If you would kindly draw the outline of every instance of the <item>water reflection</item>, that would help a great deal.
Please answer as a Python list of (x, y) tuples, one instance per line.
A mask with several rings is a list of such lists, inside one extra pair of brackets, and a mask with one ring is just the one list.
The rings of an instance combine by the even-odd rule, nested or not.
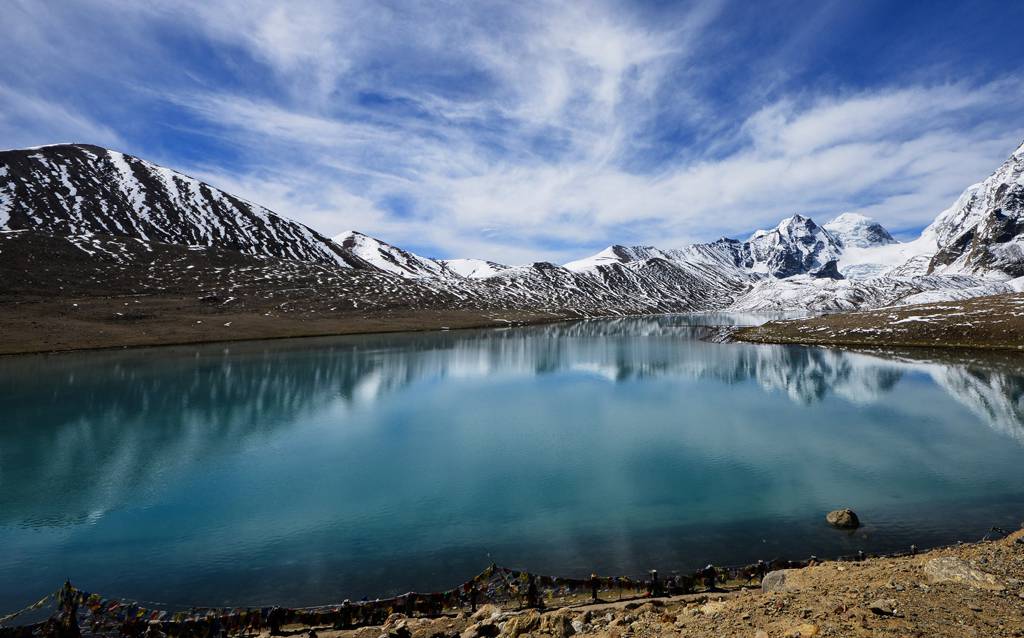
[[(998, 432), (1024, 444), (1024, 371), (1014, 356), (915, 351), (863, 354), (816, 348), (716, 344), (699, 340), (703, 325), (736, 322), (734, 315), (616, 319), (498, 330), (385, 335), (201, 347), (9, 358), (0, 361), (0, 409), (5, 416), (0, 442), (0, 522), (45, 525), (79, 522), (117, 502), (121, 494), (142, 490), (171, 465), (216, 459), (223, 449), (245, 447), (271, 432), (329, 408), (369, 402), (418, 382), (437, 379), (550, 374), (565, 370), (592, 374), (613, 382), (661, 377), (706, 378), (732, 384), (753, 380), (767, 391), (780, 391), (799, 404), (812, 404), (832, 395), (861, 406), (879, 402), (908, 373), (923, 373)], [(48, 498), (27, 501), (19, 495), (23, 490), (42, 491)]]
[[(11, 543), (21, 555), (0, 555), (0, 571), (50, 587), (54, 578), (87, 573), (98, 590), (106, 580), (137, 592), (149, 586), (157, 569), (164, 587), (147, 590), (153, 596), (229, 589), (233, 603), (281, 593), (287, 580), (295, 603), (317, 602), (326, 582), (349, 595), (453, 582), (499, 555), (528, 566), (624, 572), (697, 554), (722, 560), (763, 557), (754, 546), (774, 538), (827, 551), (851, 550), (849, 539), (818, 536), (819, 508), (863, 502), (880, 526), (873, 539), (951, 539), (950, 522), (929, 509), (930, 499), (959, 497), (962, 523), (969, 507), (1014, 490), (1024, 455), (1024, 438), (1024, 373), (1016, 356), (913, 351), (866, 354), (815, 348), (708, 343), (697, 338), (737, 317), (677, 316), (579, 322), (499, 330), (386, 335), (0, 359), (0, 542)], [(0, 601), (17, 586), (0, 581)], [(994, 509), (977, 514), (989, 526)], [(112, 557), (126, 564), (111, 571)]]

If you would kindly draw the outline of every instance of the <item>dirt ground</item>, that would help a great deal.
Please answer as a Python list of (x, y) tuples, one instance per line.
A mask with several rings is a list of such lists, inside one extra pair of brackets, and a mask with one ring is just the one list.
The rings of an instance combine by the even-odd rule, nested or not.
[[(823, 636), (975, 637), (1024, 636), (1024, 529), (1000, 540), (938, 549), (914, 556), (869, 559), (862, 562), (828, 562), (801, 570), (787, 570), (782, 581), (769, 586), (770, 592), (755, 587), (735, 592), (581, 606), (548, 611), (505, 611), (488, 605), (470, 616), (435, 619), (408, 619), (395, 613), (384, 626), (345, 631), (317, 629), (318, 638), (406, 638), (506, 636), (597, 636), (616, 638), (665, 636), (769, 638)], [(766, 581), (776, 581), (780, 577), (770, 575)]]
[(1024, 293), (1015, 293), (961, 300), (912, 305), (857, 312), (830, 314), (805, 319), (768, 322), (760, 326), (738, 329), (732, 336), (738, 340), (756, 343), (786, 343), (818, 345), (868, 347), (926, 347), (1004, 349), (1017, 350), (1024, 349)]
[(0, 355), (90, 349), (202, 343), (315, 336), (505, 326), (522, 323), (536, 323), (560, 320), (550, 315), (510, 311), (499, 315), (472, 310), (422, 310), (382, 309), (359, 314), (343, 313), (318, 314), (307, 312), (284, 313), (264, 311), (250, 303), (244, 310), (203, 304), (194, 297), (178, 297), (159, 295), (42, 299), (0, 304)]

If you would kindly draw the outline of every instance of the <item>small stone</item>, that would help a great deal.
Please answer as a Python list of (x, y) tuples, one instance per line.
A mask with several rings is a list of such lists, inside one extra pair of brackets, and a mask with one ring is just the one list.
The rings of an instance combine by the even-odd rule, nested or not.
[(769, 636), (767, 632), (763, 630), (757, 630), (755, 633), (754, 638), (769, 638)]
[(886, 616), (892, 616), (896, 614), (897, 602), (895, 599), (878, 599), (868, 604), (868, 609), (877, 615)]
[(706, 603), (699, 608), (699, 611), (706, 616), (711, 616), (722, 612), (726, 607), (726, 603), (721, 601), (711, 601)]
[(826, 521), (832, 526), (841, 529), (857, 529), (860, 525), (859, 518), (853, 511), (848, 508), (829, 512), (826, 516)]

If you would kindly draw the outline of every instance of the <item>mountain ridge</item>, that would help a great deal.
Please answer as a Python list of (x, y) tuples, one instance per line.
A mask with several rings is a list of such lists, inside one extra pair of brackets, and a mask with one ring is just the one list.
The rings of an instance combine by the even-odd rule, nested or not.
[[(822, 311), (864, 308), (929, 299), (1015, 291), (1024, 272), (1024, 144), (987, 179), (970, 187), (913, 242), (898, 243), (878, 222), (854, 213), (844, 213), (821, 225), (805, 215), (793, 214), (771, 229), (755, 231), (747, 240), (723, 239), (676, 248), (613, 245), (594, 255), (562, 265), (540, 262), (515, 267), (479, 259), (429, 259), (354, 230), (329, 238), (311, 228), (183, 174), (132, 156), (91, 145), (57, 145), (0, 152), (0, 230), (40, 232), (72, 238), (102, 235), (194, 248), (195, 259), (202, 258), (202, 250), (227, 249), (260, 259), (283, 259), (333, 268), (372, 272), (405, 280), (424, 289), (472, 300), (480, 308), (517, 308), (579, 316), (593, 316), (705, 310)], [(85, 251), (87, 240), (70, 242)]]

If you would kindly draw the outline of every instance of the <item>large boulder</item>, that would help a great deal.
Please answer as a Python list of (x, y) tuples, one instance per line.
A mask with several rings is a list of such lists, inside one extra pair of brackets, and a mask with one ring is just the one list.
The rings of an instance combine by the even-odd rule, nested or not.
[(992, 574), (983, 571), (972, 566), (964, 560), (954, 557), (942, 557), (929, 560), (924, 567), (925, 577), (932, 583), (941, 583), (948, 582), (964, 584), (974, 588), (996, 591), (1001, 591), (1005, 589), (1004, 585)]
[(829, 512), (826, 516), (826, 521), (832, 526), (841, 529), (856, 529), (861, 525), (858, 517), (855, 512), (848, 508)]

